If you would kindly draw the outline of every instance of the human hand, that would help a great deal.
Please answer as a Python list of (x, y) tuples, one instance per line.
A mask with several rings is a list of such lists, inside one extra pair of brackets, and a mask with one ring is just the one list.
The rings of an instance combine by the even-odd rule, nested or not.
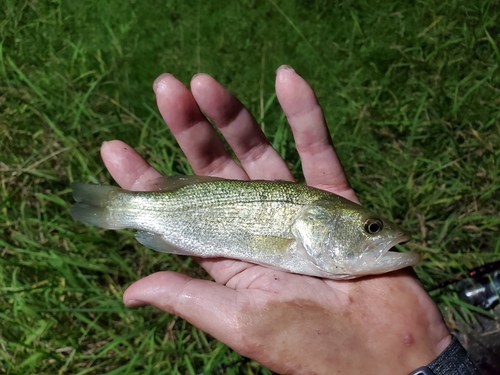
[[(183, 318), (228, 345), (238, 352), (261, 363), (275, 372), (287, 374), (364, 374), (368, 373), (405, 374), (432, 361), (450, 342), (451, 338), (436, 306), (409, 271), (405, 270), (375, 277), (367, 277), (350, 281), (335, 281), (281, 272), (245, 262), (219, 258), (197, 260), (215, 281), (194, 279), (175, 272), (159, 272), (142, 279), (130, 286), (123, 296), (127, 306), (152, 305)], [(294, 180), (285, 163), (271, 146), (253, 118), (240, 102), (208, 75), (200, 74), (193, 78), (190, 91), (171, 75), (162, 75), (156, 81), (154, 87), (160, 112), (186, 155), (196, 174), (235, 179), (269, 179)], [(307, 184), (358, 201), (349, 185), (333, 147), (321, 109), (310, 86), (288, 66), (277, 70), (276, 88), (277, 96), (291, 126)], [(161, 175), (129, 147), (118, 140), (103, 144), (102, 157), (113, 178), (126, 190), (143, 190), (147, 181)], [(226, 152), (223, 144), (203, 113), (218, 127), (240, 161), (242, 168)]]

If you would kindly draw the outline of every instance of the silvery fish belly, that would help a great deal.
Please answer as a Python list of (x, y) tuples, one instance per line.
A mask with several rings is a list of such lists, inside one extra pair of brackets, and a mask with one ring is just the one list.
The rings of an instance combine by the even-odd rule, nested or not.
[(396, 244), (408, 241), (410, 237), (392, 222), (381, 218), (368, 210), (337, 195), (300, 184), (281, 181), (239, 181), (197, 176), (173, 176), (151, 181), (149, 192), (131, 192), (112, 186), (77, 183), (72, 184), (74, 198), (77, 202), (71, 209), (71, 215), (77, 220), (100, 227), (110, 229), (132, 228), (137, 230), (136, 238), (141, 243), (154, 250), (177, 254), (202, 257), (223, 257), (237, 259), (288, 272), (334, 279), (343, 279), (388, 272), (417, 264), (419, 260), (416, 254), (388, 251)]

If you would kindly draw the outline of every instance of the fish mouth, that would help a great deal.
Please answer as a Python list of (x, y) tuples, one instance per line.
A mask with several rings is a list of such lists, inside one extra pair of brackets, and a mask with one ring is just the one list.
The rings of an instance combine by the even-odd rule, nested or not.
[(400, 244), (404, 244), (410, 241), (413, 238), (407, 233), (403, 232), (403, 233), (387, 243), (386, 251), (393, 251), (394, 246)]
[(403, 268), (415, 266), (421, 261), (421, 257), (415, 253), (404, 253), (392, 251), (388, 251), (379, 259), (370, 273), (373, 274), (378, 274), (385, 273), (398, 270)]
[(375, 244), (372, 249), (368, 248), (366, 253), (359, 259), (354, 268), (356, 270), (351, 274), (366, 275), (373, 274), (371, 275), (381, 274), (416, 265), (420, 262), (420, 255), (413, 253), (407, 253), (399, 252), (394, 249), (394, 246), (398, 244), (403, 244), (411, 240), (411, 236), (404, 232), (390, 240)]
[(376, 254), (374, 261), (376, 262), (382, 257), (389, 252), (398, 252), (394, 248), (395, 245), (402, 244), (406, 243), (412, 239), (412, 238), (409, 234), (405, 232), (400, 232), (402, 233), (395, 237), (391, 240), (388, 240), (374, 243), (366, 247), (364, 253), (365, 255), (372, 254)]

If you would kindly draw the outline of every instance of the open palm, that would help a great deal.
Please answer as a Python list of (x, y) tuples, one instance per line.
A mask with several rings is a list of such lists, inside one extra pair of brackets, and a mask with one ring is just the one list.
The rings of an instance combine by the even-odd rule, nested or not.
[[(176, 272), (159, 272), (138, 281), (125, 292), (124, 301), (129, 306), (151, 305), (182, 317), (244, 355), (254, 359), (278, 373), (296, 374), (367, 373), (403, 374), (429, 362), (450, 342), (450, 336), (435, 306), (408, 270), (377, 277), (369, 277), (352, 281), (336, 281), (291, 274), (240, 261), (217, 258), (215, 259), (196, 259), (215, 281), (194, 279)], [(271, 146), (252, 116), (240, 102), (210, 76), (201, 73), (193, 78), (190, 91), (173, 76), (164, 73), (154, 84), (159, 110), (197, 174), (236, 179), (294, 180), (285, 162)], [(277, 70), (276, 88), (277, 96), (292, 129), (307, 184), (343, 196), (357, 203), (356, 195), (349, 185), (333, 147), (321, 109), (310, 86), (288, 66)], [(148, 181), (161, 175), (130, 147), (118, 140), (103, 144), (102, 156), (109, 171), (121, 187), (131, 190), (142, 190)], [(207, 117), (218, 127), (240, 161), (242, 168), (231, 157)]]

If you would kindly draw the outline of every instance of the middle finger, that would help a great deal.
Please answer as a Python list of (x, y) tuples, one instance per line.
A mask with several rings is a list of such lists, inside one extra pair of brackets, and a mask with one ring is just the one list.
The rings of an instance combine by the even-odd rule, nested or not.
[(192, 93), (200, 108), (214, 123), (232, 148), (236, 156), (251, 179), (262, 179), (271, 180), (275, 179), (286, 180), (294, 180), (284, 160), (271, 145), (254, 118), (239, 100), (208, 74), (197, 74), (191, 82)]

